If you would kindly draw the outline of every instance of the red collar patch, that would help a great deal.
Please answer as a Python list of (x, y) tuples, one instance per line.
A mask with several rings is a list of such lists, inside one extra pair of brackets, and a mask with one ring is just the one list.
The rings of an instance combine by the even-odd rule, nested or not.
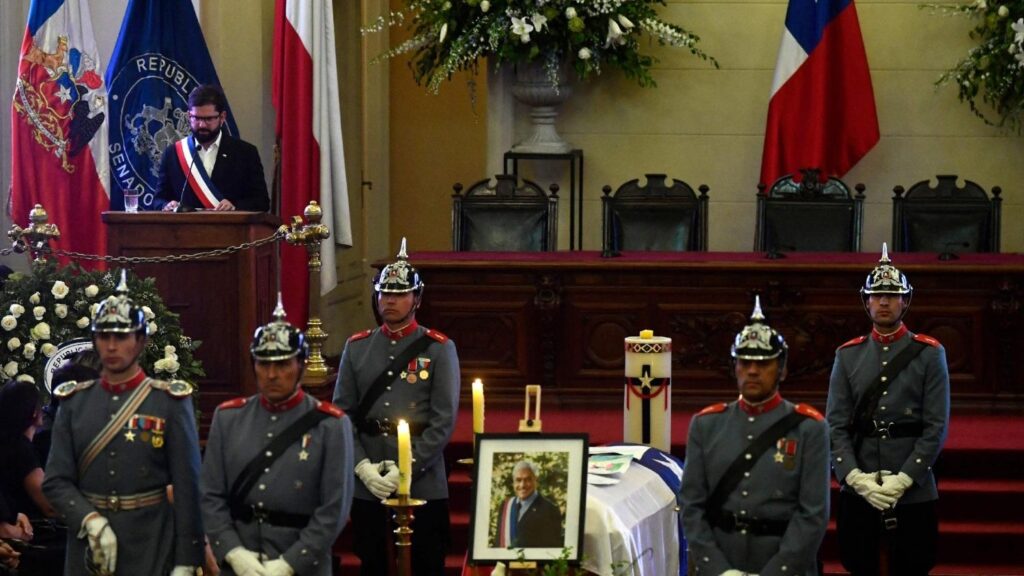
[(388, 338), (394, 340), (401, 339), (410, 335), (419, 327), (418, 322), (414, 319), (411, 323), (397, 330), (391, 330), (385, 325), (381, 326), (382, 333)]
[(290, 410), (299, 405), (305, 397), (305, 391), (300, 387), (290, 398), (276, 404), (269, 402), (264, 396), (260, 395), (259, 397), (261, 405), (268, 411), (272, 413), (278, 413)]
[(106, 378), (101, 379), (101, 384), (104, 389), (110, 393), (119, 394), (133, 390), (148, 376), (140, 369), (137, 374), (128, 380), (117, 383), (112, 383), (105, 379)]
[(882, 334), (873, 328), (871, 334), (873, 340), (881, 344), (890, 344), (898, 340), (908, 333), (906, 325), (901, 323), (900, 328), (889, 334)]
[(741, 396), (739, 399), (738, 403), (741, 409), (746, 413), (750, 415), (759, 415), (771, 411), (782, 403), (782, 399), (781, 394), (777, 391), (772, 397), (758, 404), (752, 404), (747, 401)]

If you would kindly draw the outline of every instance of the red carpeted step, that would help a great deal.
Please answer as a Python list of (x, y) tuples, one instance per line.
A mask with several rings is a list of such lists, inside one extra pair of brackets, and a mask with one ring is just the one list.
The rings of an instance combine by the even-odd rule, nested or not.
[[(1024, 576), (1024, 566), (1018, 565), (950, 564), (939, 564), (930, 572), (931, 576)], [(850, 574), (837, 562), (825, 562), (824, 569), (825, 576), (846, 576)]]

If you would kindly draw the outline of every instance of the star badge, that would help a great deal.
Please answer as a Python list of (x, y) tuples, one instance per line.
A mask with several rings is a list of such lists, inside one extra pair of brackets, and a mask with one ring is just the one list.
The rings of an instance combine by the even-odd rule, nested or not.
[(129, 430), (125, 432), (124, 436), (126, 441), (129, 442), (134, 442), (135, 438), (135, 433), (131, 430)]
[(309, 456), (309, 453), (305, 450), (301, 450), (299, 453), (299, 460), (302, 461), (307, 461)]
[(776, 452), (774, 456), (774, 461), (777, 463), (781, 463), (784, 461), (784, 457), (782, 453), (780, 452)]

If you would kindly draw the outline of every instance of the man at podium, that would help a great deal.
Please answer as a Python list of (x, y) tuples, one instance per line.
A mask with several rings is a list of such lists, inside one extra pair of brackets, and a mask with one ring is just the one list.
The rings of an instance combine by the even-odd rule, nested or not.
[(188, 100), (191, 135), (176, 142), (165, 149), (161, 162), (158, 190), (154, 206), (165, 211), (187, 211), (199, 209), (221, 211), (239, 210), (265, 212), (269, 210), (269, 199), (263, 169), (257, 148), (251, 144), (224, 133), (223, 127), (226, 121), (227, 100), (221, 89), (213, 85), (200, 85), (191, 92)]

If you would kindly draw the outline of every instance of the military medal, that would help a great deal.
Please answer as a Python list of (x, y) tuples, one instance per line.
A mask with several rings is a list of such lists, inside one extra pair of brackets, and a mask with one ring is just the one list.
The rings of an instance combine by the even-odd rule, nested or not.
[(144, 430), (139, 434), (140, 440), (144, 443), (149, 442), (150, 440), (150, 434), (148, 430)]
[(429, 372), (425, 369), (419, 371), (419, 378), (423, 380), (427, 380), (429, 376)]
[(162, 448), (164, 442), (163, 431), (155, 431), (151, 438), (152, 446), (155, 448)]
[(797, 447), (797, 440), (793, 439), (785, 441), (785, 453), (783, 466), (787, 470), (794, 470), (796, 466), (795, 458)]
[(785, 438), (781, 438), (777, 441), (776, 448), (776, 452), (773, 457), (775, 463), (784, 463), (784, 457), (782, 452), (785, 442)]
[(427, 380), (429, 377), (429, 373), (428, 369), (431, 362), (431, 358), (421, 357), (417, 359), (417, 366), (419, 369), (419, 378), (422, 380)]
[(126, 441), (129, 442), (134, 442), (135, 438), (135, 434), (133, 430), (129, 429), (124, 435)]
[(301, 445), (301, 449), (298, 455), (299, 461), (307, 461), (309, 456), (309, 452), (305, 449), (309, 446), (311, 439), (311, 435), (307, 433), (303, 435)]

